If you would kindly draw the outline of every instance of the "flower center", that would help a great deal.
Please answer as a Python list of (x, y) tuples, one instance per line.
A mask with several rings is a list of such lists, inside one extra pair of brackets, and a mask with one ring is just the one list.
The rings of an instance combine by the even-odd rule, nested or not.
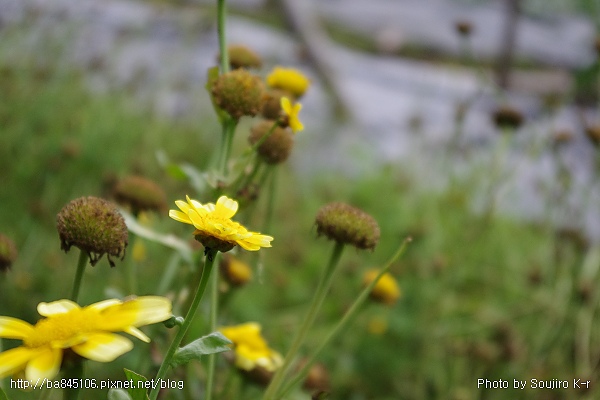
[(97, 328), (99, 314), (94, 310), (75, 309), (63, 314), (53, 315), (39, 321), (35, 324), (33, 333), (24, 339), (24, 344), (28, 347), (38, 347), (48, 345), (53, 347), (66, 348), (82, 342), (84, 334), (98, 330)]

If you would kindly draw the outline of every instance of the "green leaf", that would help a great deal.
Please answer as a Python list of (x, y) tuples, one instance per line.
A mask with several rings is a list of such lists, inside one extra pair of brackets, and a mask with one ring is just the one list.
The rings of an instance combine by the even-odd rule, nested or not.
[(133, 400), (130, 396), (125, 390), (121, 389), (110, 389), (108, 392), (107, 399), (110, 400)]
[(213, 354), (231, 350), (229, 345), (233, 343), (219, 332), (213, 332), (194, 341), (183, 347), (178, 349), (172, 359), (171, 364), (174, 367), (187, 363), (193, 360), (199, 360), (204, 355)]
[(2, 389), (1, 387), (0, 389), (0, 400), (8, 400), (8, 397)]
[(142, 375), (128, 369), (124, 369), (125, 374), (128, 380), (133, 381), (132, 387), (128, 387), (128, 394), (131, 396), (132, 400), (148, 400), (147, 389), (151, 388), (145, 384), (143, 385), (138, 384), (138, 382), (148, 382), (148, 379)]

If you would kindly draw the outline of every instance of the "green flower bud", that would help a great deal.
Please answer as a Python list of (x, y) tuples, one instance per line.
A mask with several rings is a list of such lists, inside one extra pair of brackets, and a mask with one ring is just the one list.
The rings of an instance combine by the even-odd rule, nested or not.
[(238, 119), (242, 116), (253, 116), (260, 112), (262, 105), (264, 85), (260, 78), (243, 69), (238, 69), (219, 76), (212, 87), (212, 91), (216, 104), (221, 108), (230, 114), (233, 118)]
[[(257, 151), (261, 158), (268, 164), (278, 164), (286, 161), (290, 154), (293, 146), (293, 134), (288, 130), (277, 126), (274, 130), (258, 148)], [(275, 121), (268, 120), (264, 120), (259, 122), (252, 127), (249, 139), (250, 144), (254, 145), (256, 143), (265, 135), (269, 132), (275, 123)]]
[(17, 255), (16, 247), (14, 243), (11, 239), (4, 235), (0, 233), (0, 271), (8, 271), (16, 259)]
[(105, 253), (112, 268), (115, 265), (110, 256), (124, 258), (126, 248), (128, 244), (128, 234), (127, 227), (123, 218), (118, 211), (115, 205), (106, 200), (90, 196), (76, 199), (67, 204), (57, 215), (57, 228), (61, 242), (61, 249), (67, 252), (74, 246), (87, 253), (90, 258), (90, 263), (93, 267)]
[(361, 249), (374, 249), (378, 242), (380, 235), (380, 229), (377, 223), (371, 216), (360, 210), (344, 203), (334, 202), (323, 207), (319, 210), (316, 218), (317, 232), (318, 235), (324, 235), (331, 239), (341, 243), (349, 244)]
[(133, 214), (137, 216), (141, 211), (154, 211), (160, 214), (167, 209), (166, 196), (163, 190), (156, 184), (149, 180), (139, 176), (130, 176), (123, 179), (117, 183), (113, 190), (113, 195), (118, 203), (129, 206)]

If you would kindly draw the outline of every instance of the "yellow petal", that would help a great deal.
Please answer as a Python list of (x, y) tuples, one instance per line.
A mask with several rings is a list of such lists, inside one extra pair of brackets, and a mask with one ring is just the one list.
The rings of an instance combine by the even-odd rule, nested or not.
[(217, 201), (216, 206), (214, 212), (215, 216), (229, 219), (229, 218), (233, 217), (238, 210), (238, 202), (225, 196), (221, 196)]
[(62, 360), (63, 350), (58, 348), (44, 347), (42, 351), (31, 360), (27, 365), (25, 369), (25, 378), (31, 381), (43, 380), (44, 378), (51, 379), (55, 377), (58, 374)]
[(121, 300), (115, 299), (108, 299), (90, 305), (84, 308), (89, 309), (93, 309), (99, 311), (101, 311), (117, 304), (121, 304), (122, 302)]
[(43, 316), (48, 317), (52, 315), (63, 314), (68, 312), (74, 309), (80, 309), (79, 305), (69, 300), (64, 299), (48, 303), (42, 302), (38, 304), (37, 309), (38, 313)]
[(280, 105), (282, 109), (286, 115), (290, 115), (292, 112), (292, 108), (290, 100), (286, 97), (282, 97), (280, 101)]
[(133, 348), (132, 342), (128, 339), (118, 335), (110, 333), (94, 333), (89, 336), (86, 342), (72, 347), (73, 351), (82, 356), (89, 359), (100, 362), (108, 362), (112, 361), (121, 355), (129, 351)]
[(163, 321), (168, 319), (172, 316), (170, 300), (164, 297), (156, 296), (141, 296), (110, 307), (102, 311), (101, 315), (103, 320), (100, 327), (108, 331), (120, 331), (125, 330), (131, 327), (137, 327)]
[(31, 349), (24, 347), (17, 347), (0, 353), (0, 379), (14, 374), (25, 369), (26, 364), (34, 357), (39, 354), (39, 350), (35, 349)]
[(33, 326), (26, 322), (19, 319), (14, 318), (10, 317), (0, 317), (0, 338), (19, 339), (23, 339), (33, 332)]
[(185, 223), (188, 224), (192, 224), (192, 222), (188, 216), (188, 215), (176, 210), (170, 210), (169, 213), (169, 217), (179, 222)]
[(187, 203), (181, 200), (176, 200), (175, 203), (180, 210), (185, 214), (187, 214), (187, 213), (191, 207), (190, 204)]
[(123, 331), (147, 343), (151, 341), (149, 337), (146, 335), (140, 330), (134, 327), (129, 327)]

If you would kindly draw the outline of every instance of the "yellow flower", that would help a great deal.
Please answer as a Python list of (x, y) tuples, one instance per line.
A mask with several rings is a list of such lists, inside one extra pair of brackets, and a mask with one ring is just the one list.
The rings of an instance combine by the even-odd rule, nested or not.
[(292, 130), (295, 133), (304, 129), (304, 127), (300, 120), (299, 121), (298, 115), (303, 106), (299, 103), (295, 103), (293, 106), (290, 101), (287, 97), (281, 97), (281, 107), (287, 119), (287, 124)]
[[(374, 286), (370, 294), (372, 298), (385, 304), (392, 305), (397, 301), (400, 296), (400, 289), (394, 277), (389, 273), (384, 273)], [(377, 276), (379, 272), (377, 269), (370, 269), (364, 274), (363, 282), (365, 286), (369, 285)]]
[(208, 203), (204, 205), (186, 196), (187, 203), (181, 200), (174, 201), (181, 211), (170, 210), (169, 215), (173, 220), (193, 225), (196, 229), (194, 233), (196, 240), (200, 241), (205, 247), (214, 249), (224, 252), (231, 250), (236, 244), (249, 251), (256, 251), (263, 247), (270, 247), (273, 237), (250, 231), (240, 224), (231, 220), (238, 209), (238, 202), (223, 195), (218, 199), (216, 204)]
[(269, 348), (267, 343), (261, 335), (261, 327), (258, 323), (250, 322), (240, 325), (220, 328), (220, 332), (226, 337), (234, 343), (235, 361), (235, 366), (246, 371), (251, 371), (258, 367), (261, 367), (270, 372), (277, 370), (282, 365), (283, 361), (281, 354)]
[(310, 84), (310, 80), (299, 71), (292, 68), (285, 68), (277, 66), (273, 70), (267, 77), (266, 82), (271, 87), (285, 90), (290, 92), (297, 97), (301, 97), (307, 90)]
[(112, 299), (99, 302), (82, 308), (77, 304), (69, 300), (60, 300), (49, 303), (42, 302), (37, 306), (38, 313), (44, 317), (34, 325), (18, 319), (9, 317), (0, 317), (0, 338), (19, 339), (23, 341), (23, 345), (0, 353), (0, 379), (24, 370), (26, 379), (35, 381), (46, 378), (51, 379), (58, 374), (61, 364), (64, 350), (69, 348), (81, 356), (98, 362), (109, 362), (133, 348), (131, 340), (111, 332), (125, 332), (145, 342), (150, 342), (149, 338), (137, 328), (141, 326), (163, 321), (171, 317), (171, 303), (167, 298), (152, 296), (144, 296), (123, 301)]

